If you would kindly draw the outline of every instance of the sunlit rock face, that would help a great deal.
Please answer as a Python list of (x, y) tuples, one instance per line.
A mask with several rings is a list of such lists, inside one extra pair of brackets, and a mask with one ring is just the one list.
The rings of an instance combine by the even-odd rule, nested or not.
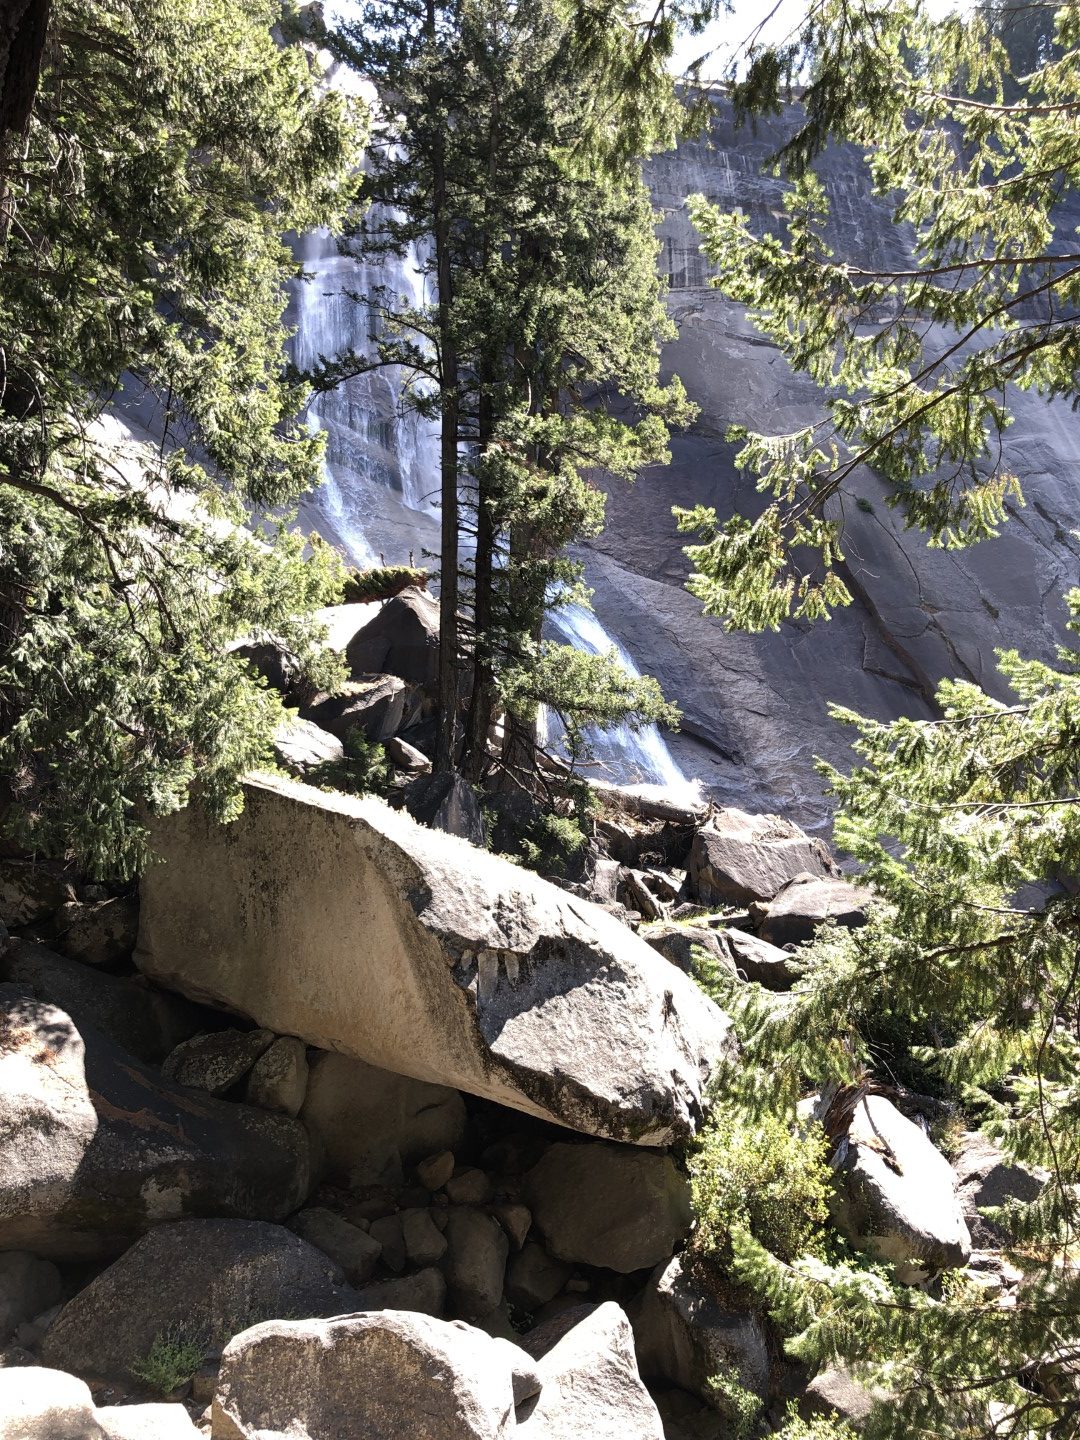
[[(712, 290), (683, 201), (693, 192), (748, 213), (755, 231), (780, 225), (782, 185), (760, 169), (798, 120), (794, 106), (780, 119), (737, 131), (725, 101), (708, 136), (650, 161), (645, 174), (662, 217), (660, 263), (672, 282), (670, 306), (681, 332), (665, 353), (666, 367), (680, 374), (702, 414), (690, 432), (673, 438), (671, 466), (644, 473), (633, 487), (610, 484), (607, 529), (588, 549), (588, 575), (598, 616), (645, 671), (656, 675), (687, 717), (671, 748), (686, 773), (699, 773), (716, 795), (750, 808), (777, 807), (810, 824), (827, 817), (813, 756), (843, 761), (848, 737), (826, 715), (829, 701), (878, 717), (930, 716), (933, 687), (946, 675), (974, 679), (997, 695), (1004, 691), (993, 665), (995, 648), (1015, 646), (1026, 654), (1049, 658), (1066, 618), (1061, 595), (1076, 577), (1080, 419), (1066, 405), (1015, 393), (1010, 400), (1017, 418), (1005, 441), (1004, 462), (1020, 476), (1026, 500), (998, 539), (961, 552), (932, 551), (884, 505), (882, 482), (864, 473), (845, 505), (847, 578), (856, 603), (827, 625), (785, 625), (778, 634), (752, 637), (727, 633), (682, 589), (688, 568), (670, 511), (673, 505), (713, 504), (722, 517), (761, 506), (750, 478), (736, 473), (725, 429), (734, 422), (772, 433), (790, 431), (821, 413), (815, 386), (789, 370), (776, 349), (753, 330), (741, 309)], [(871, 198), (868, 174), (855, 147), (836, 147), (820, 166), (834, 221), (831, 240), (838, 257), (885, 268), (906, 263), (908, 238), (884, 204)], [(1071, 197), (1061, 224), (1067, 230), (1080, 221), (1080, 201)]]

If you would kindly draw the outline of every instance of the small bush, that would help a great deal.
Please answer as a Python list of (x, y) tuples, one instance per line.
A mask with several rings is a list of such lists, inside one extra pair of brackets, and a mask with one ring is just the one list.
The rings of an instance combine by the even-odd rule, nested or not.
[(767, 1116), (753, 1123), (716, 1111), (689, 1162), (696, 1225), (694, 1247), (701, 1255), (726, 1260), (732, 1227), (743, 1226), (774, 1255), (785, 1261), (820, 1250), (832, 1179), (826, 1160), (827, 1141), (818, 1128), (805, 1135), (793, 1131), (779, 1118)]
[(344, 744), (346, 754), (343, 760), (330, 761), (313, 769), (308, 776), (309, 783), (328, 789), (354, 795), (373, 794), (385, 794), (392, 776), (392, 768), (381, 743), (370, 740), (359, 726), (354, 726), (349, 732)]
[(833, 1417), (816, 1416), (804, 1421), (798, 1414), (795, 1403), (791, 1402), (786, 1413), (785, 1422), (780, 1430), (776, 1432), (777, 1440), (856, 1440), (856, 1432), (845, 1422)]
[(170, 1331), (158, 1334), (143, 1360), (132, 1366), (132, 1372), (157, 1394), (168, 1395), (190, 1380), (203, 1362), (205, 1347), (201, 1340), (181, 1332)]

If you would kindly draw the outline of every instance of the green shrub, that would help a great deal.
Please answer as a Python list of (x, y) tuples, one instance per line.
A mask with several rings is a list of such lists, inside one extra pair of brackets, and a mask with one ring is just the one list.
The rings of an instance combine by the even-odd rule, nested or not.
[(133, 1374), (159, 1395), (168, 1395), (191, 1379), (202, 1363), (206, 1347), (202, 1340), (180, 1331), (168, 1331), (157, 1334), (145, 1358), (132, 1366)]
[(798, 1414), (794, 1401), (788, 1405), (784, 1426), (776, 1432), (777, 1440), (856, 1440), (856, 1433), (851, 1426), (835, 1417), (816, 1416), (808, 1420), (803, 1420)]
[(826, 1160), (827, 1143), (824, 1134), (816, 1128), (804, 1135), (792, 1130), (778, 1117), (767, 1115), (751, 1123), (716, 1108), (689, 1162), (696, 1226), (693, 1245), (700, 1255), (726, 1260), (732, 1227), (743, 1227), (778, 1258), (786, 1261), (820, 1249), (832, 1178)]
[(370, 740), (359, 726), (353, 726), (344, 742), (345, 759), (327, 762), (313, 769), (308, 776), (309, 782), (322, 788), (355, 795), (372, 794), (385, 794), (391, 778), (392, 768), (381, 743)]
[(349, 571), (343, 587), (343, 603), (362, 603), (388, 599), (411, 587), (426, 589), (429, 577), (429, 570), (419, 567), (398, 565), (373, 567), (362, 571), (354, 569)]

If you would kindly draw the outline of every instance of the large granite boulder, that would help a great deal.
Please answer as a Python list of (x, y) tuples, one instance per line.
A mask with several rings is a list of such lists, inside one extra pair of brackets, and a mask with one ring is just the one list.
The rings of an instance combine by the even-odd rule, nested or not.
[(848, 928), (858, 928), (866, 923), (866, 905), (871, 897), (869, 892), (841, 878), (822, 878), (806, 873), (795, 877), (772, 902), (760, 908), (760, 919), (759, 932), (760, 938), (777, 947), (789, 944), (800, 945), (811, 941), (821, 925), (829, 923)]
[(312, 721), (295, 716), (289, 716), (278, 725), (273, 741), (275, 754), (283, 768), (301, 777), (320, 766), (344, 760), (345, 752), (342, 740)]
[(523, 1407), (515, 1434), (527, 1440), (664, 1440), (664, 1430), (656, 1406), (640, 1378), (630, 1324), (619, 1306), (609, 1301), (586, 1314), (538, 1359), (541, 1387), (532, 1409)]
[(105, 1440), (104, 1431), (96, 1419), (91, 1392), (85, 1382), (69, 1374), (39, 1366), (0, 1367), (0, 1440)]
[(256, 1218), (283, 1218), (301, 1203), (308, 1190), (308, 1141), (300, 1123), (244, 1106), (227, 1104), (171, 1085), (86, 1025), (80, 1030), (66, 1013), (9, 985), (0, 986), (0, 1246), (67, 1260), (110, 1255), (153, 1224), (187, 1215), (220, 1214)]
[(689, 857), (688, 878), (691, 892), (705, 904), (742, 904), (771, 899), (793, 878), (804, 871), (823, 877), (836, 873), (827, 848), (821, 840), (812, 838), (791, 821), (775, 815), (754, 815), (732, 808), (717, 809), (707, 824), (696, 832)]
[(854, 1108), (846, 1134), (842, 1136), (833, 1162), (838, 1182), (832, 1206), (833, 1220), (855, 1247), (868, 1252), (876, 1259), (891, 1263), (901, 1281), (917, 1281), (939, 1270), (965, 1266), (971, 1252), (971, 1239), (958, 1196), (956, 1175), (919, 1125), (906, 1117), (883, 1095), (867, 1095)]
[(359, 1297), (345, 1282), (341, 1268), (321, 1251), (281, 1226), (258, 1222), (207, 1220), (162, 1225), (143, 1238), (66, 1304), (47, 1333), (41, 1351), (45, 1363), (90, 1376), (132, 1381), (158, 1338), (202, 1345), (207, 1355), (219, 1350), (235, 1335), (257, 1323), (280, 1315), (325, 1317), (354, 1311)]
[(713, 933), (718, 946), (741, 978), (761, 984), (766, 989), (781, 992), (790, 990), (804, 972), (805, 966), (795, 955), (758, 937), (731, 926)]
[(247, 782), (245, 813), (231, 825), (217, 826), (195, 807), (160, 822), (153, 837), (162, 860), (144, 876), (138, 964), (147, 975), (184, 993), (244, 1013), (263, 1026), (419, 1079), (452, 1086), (588, 1133), (660, 1147), (692, 1132), (701, 1113), (703, 1087), (717, 1061), (734, 1053), (730, 1022), (694, 985), (605, 911), (452, 836), (425, 829), (373, 798), (358, 799), (260, 775)]
[(1010, 1160), (1003, 1150), (987, 1136), (978, 1132), (964, 1134), (961, 1152), (953, 1167), (958, 1182), (961, 1207), (975, 1242), (992, 1249), (1004, 1239), (1003, 1229), (979, 1212), (1013, 1204), (1028, 1204), (1039, 1197), (1048, 1178), (1047, 1174)]
[(336, 695), (321, 697), (303, 711), (304, 718), (344, 743), (357, 728), (371, 741), (385, 741), (418, 715), (420, 706), (420, 693), (416, 686), (407, 683), (396, 675), (363, 675), (345, 684)]
[(376, 615), (352, 637), (346, 648), (346, 659), (353, 674), (378, 673), (393, 675), (428, 688), (434, 687), (437, 678), (439, 623), (439, 604), (427, 591), (412, 587), (383, 604)]
[(526, 1176), (522, 1191), (551, 1254), (566, 1261), (584, 1263), (626, 1273), (651, 1267), (670, 1256), (691, 1225), (692, 1215), (688, 1182), (668, 1156), (615, 1145), (555, 1143)]
[(212, 1437), (217, 1440), (334, 1440), (348, 1436), (374, 1440), (502, 1440), (516, 1432), (512, 1347), (462, 1323), (446, 1322), (418, 1313), (383, 1311), (354, 1314), (330, 1321), (269, 1321), (236, 1336), (224, 1351), (213, 1408)]
[(693, 974), (696, 951), (703, 951), (721, 970), (735, 975), (735, 965), (716, 933), (706, 925), (682, 924), (671, 921), (662, 920), (643, 925), (637, 933), (651, 946), (686, 974)]
[(726, 1408), (723, 1391), (712, 1386), (713, 1379), (731, 1379), (762, 1400), (768, 1395), (770, 1364), (768, 1340), (760, 1317), (749, 1309), (729, 1309), (715, 1293), (710, 1277), (699, 1278), (685, 1258), (680, 1255), (657, 1267), (636, 1307), (633, 1320), (639, 1363), (646, 1378), (662, 1379), (688, 1390), (722, 1411)]
[(41, 945), (22, 939), (13, 940), (0, 960), (0, 979), (31, 990), (36, 998), (59, 1006), (78, 1026), (89, 1025), (134, 1057), (149, 1062), (161, 1062), (176, 1046), (206, 1026), (211, 1013), (176, 995), (160, 990), (139, 977), (115, 976), (59, 955)]

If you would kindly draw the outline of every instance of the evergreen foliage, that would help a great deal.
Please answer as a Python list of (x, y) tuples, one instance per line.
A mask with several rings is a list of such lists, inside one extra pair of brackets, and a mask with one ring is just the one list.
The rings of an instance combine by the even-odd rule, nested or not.
[[(5, 152), (0, 239), (0, 635), (0, 756), (6, 829), (24, 846), (77, 860), (100, 872), (132, 872), (144, 854), (144, 821), (184, 803), (195, 782), (217, 816), (236, 813), (239, 774), (264, 756), (281, 708), (227, 648), (238, 637), (276, 635), (330, 683), (333, 667), (319, 658), (305, 612), (336, 597), (341, 583), (337, 558), (324, 547), (310, 563), (279, 521), (257, 538), (241, 527), (249, 514), (288, 504), (315, 479), (320, 447), (298, 420), (307, 392), (284, 374), (282, 314), (294, 265), (281, 234), (333, 220), (345, 203), (365, 118), (323, 90), (306, 51), (277, 43), (270, 32), (281, 11), (271, 0), (55, 0), (36, 103), (20, 147)], [(105, 412), (114, 403), (151, 418), (161, 445), (119, 452)]]
[[(603, 494), (588, 477), (592, 469), (630, 478), (645, 465), (666, 459), (667, 424), (684, 422), (691, 412), (680, 384), (659, 382), (659, 345), (672, 334), (656, 272), (653, 218), (636, 160), (626, 158), (627, 134), (597, 120), (616, 44), (638, 46), (637, 28), (614, 16), (604, 47), (584, 43), (573, 13), (544, 0), (457, 0), (433, 10), (410, 0), (376, 0), (333, 41), (341, 54), (394, 98), (393, 112), (380, 115), (364, 188), (376, 205), (348, 243), (351, 253), (403, 252), (435, 235), (424, 275), (432, 302), (418, 310), (389, 295), (355, 297), (376, 311), (381, 333), (375, 356), (330, 356), (315, 381), (322, 386), (385, 364), (403, 365), (414, 377), (413, 404), (442, 421), (441, 655), (454, 657), (458, 675), (439, 721), (456, 732), (441, 761), (460, 764), (470, 780), (483, 779), (491, 721), (499, 710), (509, 710), (507, 761), (512, 770), (532, 771), (537, 704), (550, 703), (562, 714), (579, 754), (587, 725), (674, 718), (655, 685), (626, 677), (613, 655), (591, 656), (541, 639), (544, 613), (554, 605), (583, 600), (579, 565), (565, 554), (568, 544), (598, 532), (603, 520)], [(647, 149), (673, 133), (674, 86), (653, 76), (664, 95), (641, 107), (633, 130)], [(469, 695), (464, 738), (457, 743), (457, 696)], [(633, 418), (619, 418), (605, 392), (634, 407)], [(465, 534), (473, 559), (458, 567)]]
[[(841, 568), (844, 489), (860, 465), (869, 464), (884, 479), (887, 502), (938, 545), (959, 547), (996, 534), (1010, 503), (1021, 504), (1020, 483), (1001, 463), (1000, 438), (1010, 422), (1009, 385), (1050, 398), (1080, 399), (1076, 313), (1080, 289), (1075, 237), (1056, 233), (1053, 208), (1061, 189), (1075, 183), (1080, 145), (1080, 4), (1058, 8), (1055, 47), (1039, 46), (1036, 69), (1016, 74), (997, 6), (933, 23), (916, 3), (854, 4), (846, 0), (814, 0), (802, 35), (782, 53), (763, 54), (734, 93), (740, 110), (778, 104), (785, 80), (809, 69), (805, 124), (776, 157), (790, 179), (782, 233), (754, 235), (746, 218), (693, 197), (690, 208), (725, 293), (748, 306), (754, 321), (793, 365), (829, 392), (819, 420), (787, 435), (734, 431), (743, 444), (737, 463), (753, 472), (770, 499), (759, 516), (720, 521), (708, 506), (680, 513), (680, 525), (701, 539), (687, 551), (696, 570), (690, 585), (709, 611), (740, 627), (775, 627), (786, 617), (820, 617), (850, 599)], [(892, 199), (895, 221), (912, 237), (912, 263), (895, 271), (866, 269), (832, 253), (827, 238), (827, 199), (812, 164), (829, 136), (863, 146), (876, 193)]]

